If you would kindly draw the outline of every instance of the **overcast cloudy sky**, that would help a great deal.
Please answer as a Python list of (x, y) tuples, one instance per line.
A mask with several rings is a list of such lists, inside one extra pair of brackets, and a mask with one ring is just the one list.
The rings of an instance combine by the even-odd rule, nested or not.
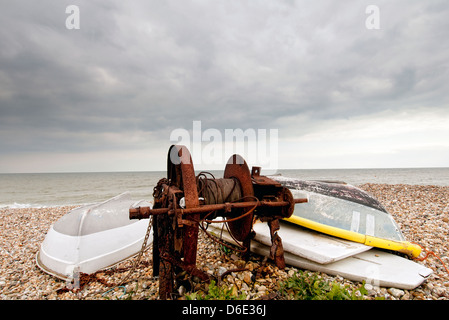
[[(447, 0), (411, 1), (273, 1), (212, 0), (206, 1), (122, 1), (0, 0), (0, 172), (123, 171), (164, 170), (171, 132), (178, 128), (192, 131), (193, 121), (201, 121), (202, 129), (270, 129), (278, 129), (278, 168), (449, 167), (449, 4)], [(79, 8), (79, 29), (69, 29), (65, 22), (76, 23), (65, 9), (72, 4)], [(379, 28), (372, 28), (373, 11), (365, 11), (370, 4), (379, 7)]]

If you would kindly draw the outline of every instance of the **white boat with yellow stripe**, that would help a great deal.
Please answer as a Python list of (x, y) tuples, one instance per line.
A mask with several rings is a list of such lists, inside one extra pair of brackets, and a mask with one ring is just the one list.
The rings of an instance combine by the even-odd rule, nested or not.
[(330, 235), (374, 247), (400, 252), (417, 258), (421, 252), (421, 247), (406, 240), (400, 229), (393, 218), (379, 201), (361, 189), (343, 182), (321, 181), (309, 181), (279, 176), (269, 176), (289, 189), (295, 198), (307, 198), (309, 202), (296, 205), (293, 215), (285, 220), (298, 225)]

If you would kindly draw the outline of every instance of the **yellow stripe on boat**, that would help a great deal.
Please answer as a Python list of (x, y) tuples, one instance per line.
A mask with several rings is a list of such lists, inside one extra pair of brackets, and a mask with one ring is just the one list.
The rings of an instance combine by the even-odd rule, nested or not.
[(406, 241), (399, 241), (389, 240), (372, 236), (365, 235), (355, 232), (331, 226), (320, 223), (304, 218), (292, 215), (291, 217), (283, 219), (285, 220), (304, 227), (320, 232), (341, 238), (371, 246), (400, 252), (417, 258), (421, 252), (421, 247)]
[(323, 224), (304, 218), (292, 215), (291, 217), (284, 219), (285, 220), (305, 227), (311, 229), (327, 234), (364, 244), (365, 242), (365, 235), (351, 231)]
[(406, 254), (410, 256), (417, 257), (419, 256), (422, 250), (420, 246), (411, 243), (407, 241), (399, 241), (389, 240), (381, 238), (366, 235), (366, 240), (364, 244), (367, 245), (380, 248), (396, 251)]

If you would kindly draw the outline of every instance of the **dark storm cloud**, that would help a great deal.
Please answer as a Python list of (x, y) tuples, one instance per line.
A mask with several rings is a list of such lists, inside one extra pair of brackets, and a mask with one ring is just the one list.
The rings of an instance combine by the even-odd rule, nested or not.
[[(367, 1), (336, 2), (280, 1), (265, 2), (239, 1), (49, 1), (2, 1), (0, 39), (0, 153), (24, 150), (48, 151), (119, 148), (110, 141), (111, 135), (138, 131), (167, 138), (174, 128), (191, 128), (193, 120), (201, 120), (204, 128), (269, 128), (285, 117), (302, 117), (304, 129), (321, 120), (371, 114), (387, 110), (427, 107), (437, 110), (447, 107), (448, 54), (448, 6), (445, 1), (379, 1), (381, 30), (368, 30), (365, 26)], [(80, 30), (69, 30), (65, 27), (66, 7), (72, 3), (80, 7)]]

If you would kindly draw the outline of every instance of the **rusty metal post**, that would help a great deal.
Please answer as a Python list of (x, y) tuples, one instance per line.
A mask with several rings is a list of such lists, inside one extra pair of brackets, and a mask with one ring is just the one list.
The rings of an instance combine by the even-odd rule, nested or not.
[(173, 223), (172, 220), (173, 218), (168, 215), (156, 215), (157, 225), (158, 241), (156, 249), (159, 254), (159, 294), (161, 299), (170, 299), (170, 295), (174, 292), (174, 272), (172, 263), (166, 258), (173, 256), (174, 252), (173, 247), (174, 240), (174, 236), (172, 227)]
[(268, 221), (269, 226), (272, 245), (270, 251), (270, 257), (275, 263), (278, 268), (283, 269), (286, 267), (285, 262), (283, 247), (281, 238), (280, 237), (277, 232), (280, 228), (279, 221), (279, 219), (273, 219)]
[[(183, 184), (183, 188), (185, 200), (185, 208), (195, 208), (199, 207), (199, 201), (195, 174), (191, 157), (186, 148), (184, 147), (181, 151), (181, 167)], [(189, 215), (185, 218), (192, 223), (184, 225), (184, 242), (183, 246), (184, 250), (184, 262), (186, 266), (191, 268), (196, 266), (196, 262), (198, 238), (200, 214), (196, 212), (196, 214)]]
[(173, 243), (173, 238), (172, 229), (170, 223), (171, 218), (167, 215), (161, 215), (156, 217), (158, 229), (158, 235), (159, 239), (157, 248), (153, 248), (159, 252), (160, 259), (159, 260), (159, 292), (160, 298), (165, 300), (171, 298), (171, 295), (174, 291), (174, 272), (172, 263), (166, 258), (172, 255), (173, 251), (171, 247)]

